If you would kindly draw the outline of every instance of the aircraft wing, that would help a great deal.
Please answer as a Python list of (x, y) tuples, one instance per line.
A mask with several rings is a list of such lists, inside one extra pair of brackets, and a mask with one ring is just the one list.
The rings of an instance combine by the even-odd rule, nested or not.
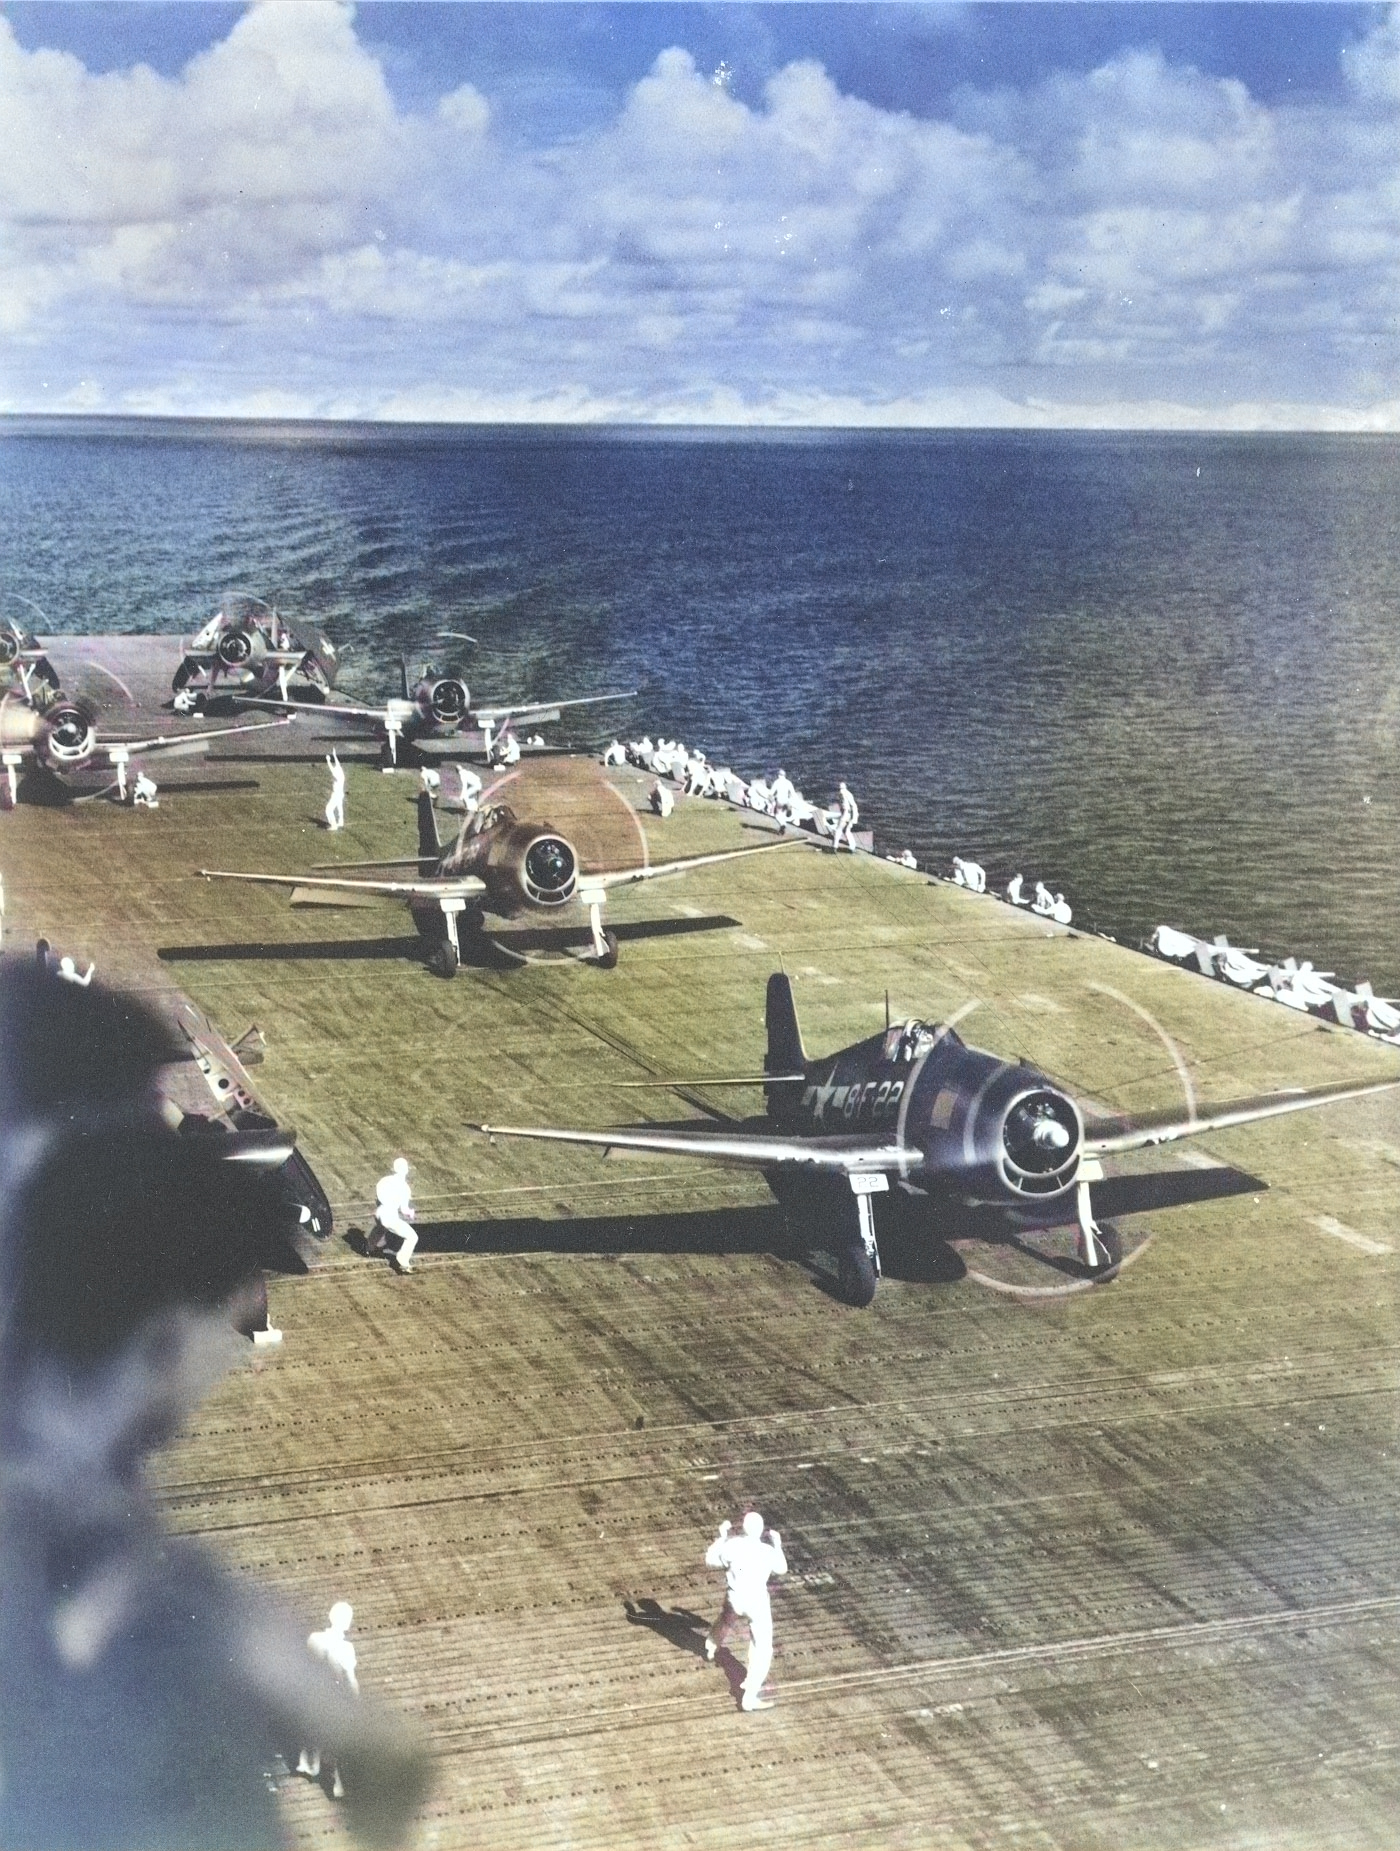
[[(386, 721), (385, 709), (349, 704), (338, 704), (315, 701), (283, 701), (270, 697), (232, 695), (233, 703), (240, 707), (251, 707), (284, 713), (290, 716), (308, 714), (316, 718), (328, 716), (343, 717), (374, 722), (382, 726)], [(303, 658), (299, 654), (295, 659), (299, 662)]]
[(223, 728), (202, 732), (158, 737), (140, 740), (113, 740), (101, 737), (98, 749), (109, 752), (115, 749), (125, 750), (132, 758), (158, 752), (169, 755), (200, 750), (213, 740), (290, 724), (296, 716), (289, 714), (284, 719)]
[(198, 873), (206, 878), (224, 878), (255, 884), (268, 884), (299, 888), (323, 889), (401, 898), (427, 897), (435, 899), (476, 897), (485, 893), (485, 884), (473, 875), (400, 881), (353, 879), (199, 869)]
[(691, 869), (783, 848), (813, 846), (807, 837), (793, 836), (741, 849), (704, 854), (666, 863), (579, 876), (580, 892), (588, 889), (607, 888), (685, 873)]
[(702, 1129), (574, 1131), (539, 1127), (507, 1127), (478, 1124), (468, 1127), (491, 1137), (529, 1138), (614, 1149), (680, 1155), (740, 1166), (808, 1168), (828, 1173), (843, 1174), (895, 1171), (910, 1153), (872, 1134), (851, 1134), (820, 1138), (788, 1137), (738, 1131), (718, 1132)]
[(632, 698), (636, 695), (636, 689), (601, 695), (535, 703), (520, 703), (491, 707), (472, 707), (470, 719), (494, 727), (504, 721), (545, 721), (558, 718), (561, 710)]
[(1195, 1116), (1183, 1116), (1179, 1112), (1087, 1120), (1084, 1154), (1094, 1156), (1122, 1153), (1201, 1134), (1228, 1129), (1271, 1117), (1365, 1096), (1398, 1087), (1399, 1077), (1379, 1081), (1335, 1083), (1310, 1090), (1300, 1089), (1239, 1100), (1206, 1109)]

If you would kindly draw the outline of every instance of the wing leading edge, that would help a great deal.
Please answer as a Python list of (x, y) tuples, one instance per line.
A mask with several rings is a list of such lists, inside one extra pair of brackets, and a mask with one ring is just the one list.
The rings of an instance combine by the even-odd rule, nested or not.
[(768, 1137), (761, 1134), (673, 1130), (662, 1132), (611, 1131), (595, 1132), (472, 1124), (469, 1128), (491, 1137), (527, 1138), (589, 1145), (602, 1148), (694, 1156), (729, 1165), (764, 1167), (802, 1167), (837, 1174), (895, 1170), (909, 1153), (881, 1138), (856, 1135), (819, 1138)]
[(1166, 1113), (1087, 1120), (1084, 1153), (1093, 1156), (1119, 1154), (1214, 1131), (1225, 1130), (1277, 1116), (1383, 1092), (1400, 1086), (1400, 1078), (1363, 1082), (1339, 1082), (1312, 1089), (1298, 1089), (1228, 1102), (1187, 1117)]

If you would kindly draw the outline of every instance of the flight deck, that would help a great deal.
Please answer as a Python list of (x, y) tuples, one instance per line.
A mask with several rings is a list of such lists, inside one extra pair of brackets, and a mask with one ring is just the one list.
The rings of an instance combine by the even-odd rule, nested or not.
[[(219, 1386), (158, 1470), (168, 1522), (287, 1596), (312, 1628), (336, 1598), (353, 1602), (361, 1684), (416, 1719), (436, 1759), (437, 1784), (409, 1842), (420, 1847), (748, 1846), (1333, 1847), (1389, 1843), (1400, 1808), (1398, 1344), (1400, 1093), (1219, 1133), (1118, 1166), (1124, 1264), (1112, 1283), (1093, 1284), (1063, 1237), (970, 1218), (892, 1239), (873, 1306), (852, 1310), (790, 1246), (763, 1182), (735, 1170), (479, 1137), (472, 1122), (590, 1126), (760, 1112), (761, 1090), (697, 1084), (762, 1068), (764, 983), (781, 966), (791, 979), (808, 1052), (837, 1048), (904, 1016), (956, 1021), (965, 1040), (1040, 1068), (1103, 1108), (1158, 1107), (1400, 1072), (1399, 1051), (874, 857), (796, 848), (622, 891), (608, 903), (621, 957), (605, 972), (547, 933), (502, 926), (450, 981), (430, 973), (406, 910), (387, 899), (332, 906), (198, 878), (198, 867), (273, 870), (413, 854), (418, 773), (351, 763), (345, 832), (320, 827), (328, 780), (309, 716), (269, 750), (180, 762), (152, 813), (95, 801), (0, 816), (8, 949), (38, 937), (170, 1010), (186, 997), (232, 1042), (255, 1023), (267, 1040), (256, 1090), (298, 1137), (334, 1205), (338, 1229), (305, 1271), (271, 1278), (271, 1316), (285, 1337)], [(518, 768), (512, 801), (572, 832), (585, 858), (664, 860), (767, 840), (762, 819), (684, 796), (665, 822), (642, 814), (649, 778), (544, 756)], [(792, 1572), (774, 1587), (776, 1708), (748, 1716), (700, 1646), (723, 1589), (701, 1560), (718, 1522), (751, 1502), (781, 1531)], [(409, 1277), (362, 1253), (377, 1179), (399, 1153), (411, 1161), (421, 1240)], [(285, 1778), (284, 1815), (296, 1845), (349, 1843), (333, 1799), (307, 1780)]]

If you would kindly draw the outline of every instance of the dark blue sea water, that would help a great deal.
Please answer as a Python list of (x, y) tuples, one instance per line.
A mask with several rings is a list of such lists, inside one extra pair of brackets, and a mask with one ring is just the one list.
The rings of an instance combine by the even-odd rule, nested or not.
[(1400, 828), (1400, 440), (1382, 437), (932, 433), (681, 433), (536, 430), (0, 424), (0, 587), (38, 601), (52, 630), (193, 630), (228, 586), (260, 592), (352, 645), (341, 685), (357, 696), (393, 692), (398, 651), (441, 659), (440, 627), (466, 628), (482, 640), (464, 662), (478, 696), (565, 695), (636, 685), (642, 693), (616, 730), (680, 736), (749, 775), (783, 766), (811, 797), (826, 798), (845, 774), (882, 845), (945, 869), (954, 851), (982, 859), (999, 885), (1016, 869), (1066, 890), (1079, 920), (1135, 941), (1160, 920), (1298, 956), (1400, 992), (1395, 921)]

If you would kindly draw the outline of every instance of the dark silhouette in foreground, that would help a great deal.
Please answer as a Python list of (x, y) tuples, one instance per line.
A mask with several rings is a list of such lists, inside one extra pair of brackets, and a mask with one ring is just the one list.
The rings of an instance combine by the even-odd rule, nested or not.
[(427, 1786), (424, 1758), (394, 1717), (354, 1698), (306, 1649), (305, 1625), (160, 1526), (142, 1467), (246, 1346), (236, 1333), (278, 1215), (273, 1144), (258, 1155), (236, 1138), (183, 1138), (159, 1117), (154, 1074), (181, 1052), (155, 1017), (118, 994), (65, 984), (30, 961), (0, 965), (0, 1657), (5, 1683), (0, 1712), (0, 1842), (9, 1847), (229, 1850), (282, 1844), (270, 1774), (284, 1740), (320, 1741), (344, 1773), (348, 1822), (363, 1839), (386, 1845), (400, 1837)]

